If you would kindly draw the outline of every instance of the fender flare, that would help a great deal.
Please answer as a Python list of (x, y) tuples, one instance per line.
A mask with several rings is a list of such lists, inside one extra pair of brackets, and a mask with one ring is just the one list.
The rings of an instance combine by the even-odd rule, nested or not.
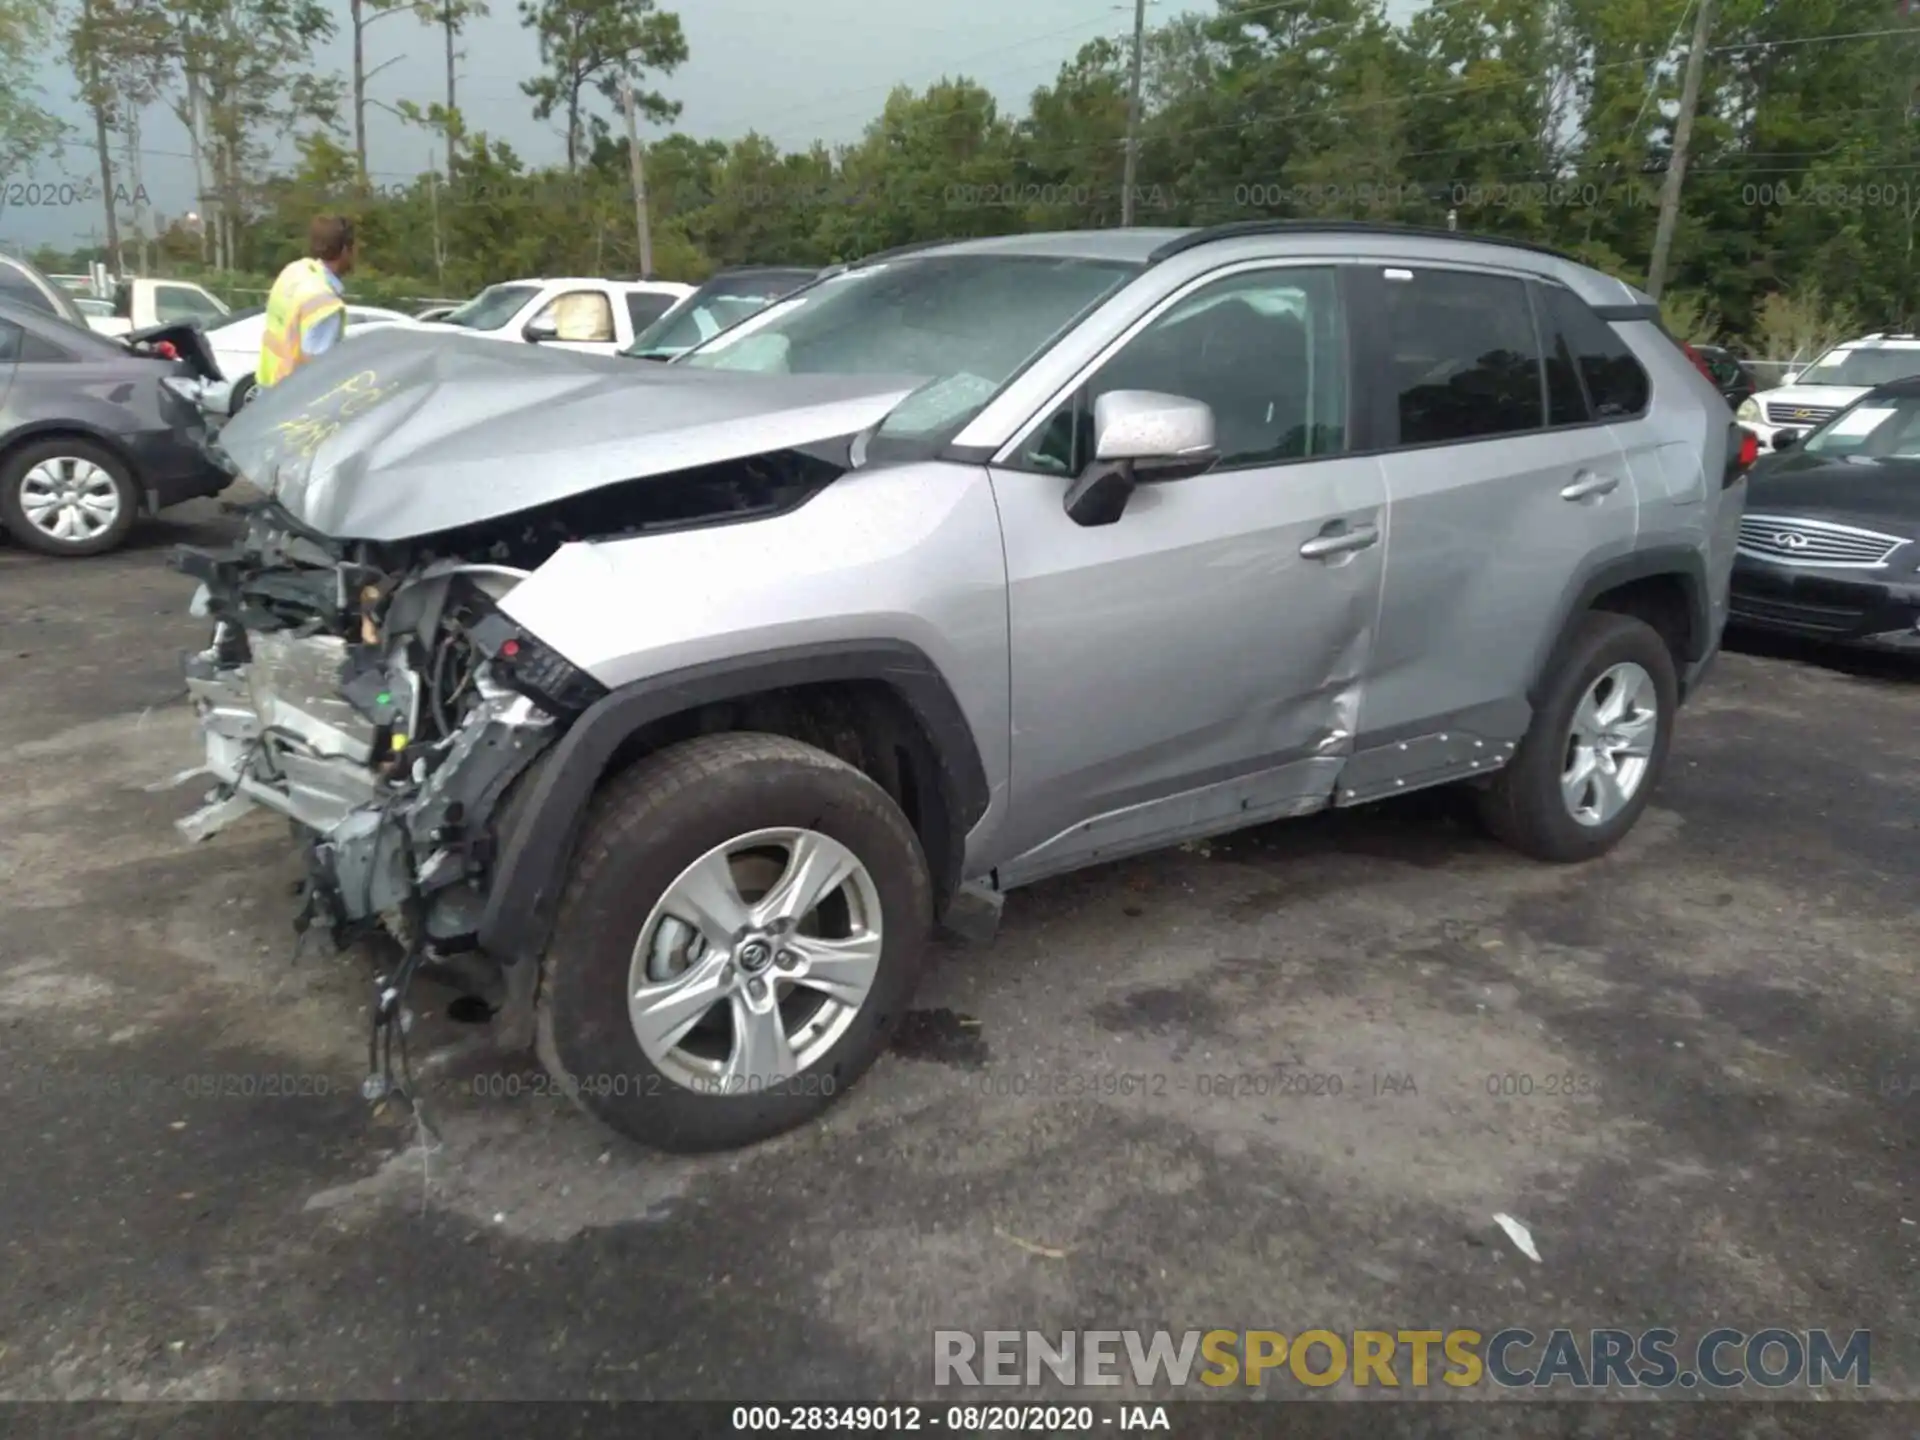
[(978, 745), (957, 698), (934, 662), (916, 646), (903, 641), (871, 640), (816, 644), (745, 655), (668, 672), (614, 690), (585, 710), (531, 773), (524, 799), (509, 807), (517, 816), (501, 843), (478, 932), (478, 947), (505, 965), (538, 960), (550, 937), (571, 858), (591, 798), (619, 748), (642, 727), (698, 707), (809, 684), (857, 681), (882, 682), (899, 695), (922, 726), (936, 761), (953, 862), (958, 864), (966, 835), (986, 811), (991, 793)]
[(1654, 546), (1590, 565), (1581, 573), (1563, 601), (1558, 625), (1548, 632), (1548, 638), (1533, 667), (1527, 698), (1535, 707), (1575, 626), (1603, 593), (1637, 581), (1668, 575), (1678, 581), (1686, 597), (1688, 622), (1683, 651), (1687, 663), (1697, 664), (1713, 651), (1715, 639), (1707, 561), (1699, 549), (1683, 544)]

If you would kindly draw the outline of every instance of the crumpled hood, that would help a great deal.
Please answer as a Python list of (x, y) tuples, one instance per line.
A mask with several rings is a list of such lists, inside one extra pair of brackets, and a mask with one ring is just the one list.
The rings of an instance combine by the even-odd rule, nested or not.
[(297, 523), (329, 537), (378, 541), (403, 540), (500, 517), (616, 483), (852, 436), (878, 423), (922, 382), (912, 377), (769, 375), (687, 368), (526, 344), (492, 343), (446, 329), (393, 327), (369, 333), (317, 359), (245, 407), (213, 440), (228, 467), (279, 503)]

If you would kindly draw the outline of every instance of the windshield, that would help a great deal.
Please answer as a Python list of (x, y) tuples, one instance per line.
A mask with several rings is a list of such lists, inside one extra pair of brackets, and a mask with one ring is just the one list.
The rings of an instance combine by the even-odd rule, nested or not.
[(474, 298), (443, 316), (439, 323), (455, 325), (478, 331), (491, 331), (500, 329), (532, 298), (539, 293), (538, 287), (521, 284), (498, 284), (487, 288)]
[(698, 345), (765, 308), (775, 300), (799, 287), (795, 284), (773, 282), (757, 290), (746, 290), (736, 285), (725, 293), (695, 294), (659, 318), (639, 334), (624, 353), (637, 356), (653, 353), (676, 353)]
[(1835, 348), (1823, 355), (1804, 371), (1799, 379), (1799, 384), (1870, 387), (1920, 375), (1920, 346), (1904, 349)]
[(1809, 435), (1801, 447), (1805, 453), (1833, 458), (1851, 456), (1886, 459), (1920, 459), (1920, 396), (1867, 396)]
[(1013, 375), (1080, 316), (1132, 279), (1139, 267), (1118, 262), (995, 255), (964, 255), (884, 261), (834, 275), (751, 316), (683, 356), (677, 363), (707, 368), (774, 373), (926, 377), (926, 383), (888, 415), (880, 434), (924, 439), (957, 429), (981, 409)]

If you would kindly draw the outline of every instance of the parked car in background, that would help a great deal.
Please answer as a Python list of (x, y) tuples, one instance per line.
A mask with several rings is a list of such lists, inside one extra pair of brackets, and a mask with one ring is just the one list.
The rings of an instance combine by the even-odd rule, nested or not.
[(1712, 345), (1701, 345), (1694, 348), (1705, 363), (1709, 376), (1731, 406), (1738, 407), (1757, 393), (1760, 386), (1753, 372), (1731, 351), (1724, 347)]
[(83, 329), (89, 328), (89, 319), (78, 303), (78, 297), (41, 272), (28, 261), (8, 256), (0, 256), (0, 299), (57, 317)]
[(1767, 447), (1784, 431), (1801, 437), (1880, 385), (1920, 374), (1920, 338), (1910, 334), (1875, 334), (1832, 347), (1802, 370), (1785, 374), (1779, 386), (1748, 398), (1736, 409), (1736, 418)]
[(793, 267), (742, 267), (718, 272), (645, 329), (620, 353), (640, 359), (670, 360), (809, 283), (822, 274), (818, 269)]
[[(966, 883), (992, 892), (1236, 828), (1457, 782), (1472, 786), (1487, 826), (1524, 855), (1564, 863), (1604, 854), (1632, 829), (1660, 781), (1676, 718), (1717, 651), (1751, 446), (1642, 292), (1549, 250), (1458, 234), (1334, 222), (1015, 235), (918, 248), (842, 268), (667, 363), (613, 379), (622, 361), (439, 343), (395, 328), (363, 340), (378, 389), (345, 395), (335, 373), (297, 372), (285, 382), (287, 415), (352, 422), (318, 450), (294, 451), (260, 410), (230, 422), (221, 449), (270, 499), (241, 548), (180, 554), (214, 629), (186, 671), (218, 789), (182, 829), (204, 838), (259, 804), (293, 818), (307, 848), (307, 915), (345, 937), (390, 918), (406, 944), (461, 956), (513, 1045), (534, 1045), (564, 1091), (620, 1133), (669, 1150), (717, 1150), (759, 1141), (815, 1116), (871, 1067), (913, 997), (932, 923)], [(397, 1025), (404, 987), (381, 980), (375, 1021)]]
[(460, 307), (453, 305), (435, 305), (422, 309), (413, 316), (416, 321), (423, 322), (441, 321)]
[(110, 318), (113, 314), (112, 302), (88, 296), (75, 294), (74, 299), (75, 305), (88, 320), (88, 328), (94, 328), (91, 323), (95, 318)]
[(695, 286), (674, 282), (569, 278), (517, 280), (494, 285), (434, 323), (459, 329), (485, 339), (542, 344), (555, 348), (611, 355), (631, 345), (637, 334), (694, 291)]
[[(247, 402), (255, 386), (254, 375), (259, 362), (265, 323), (265, 307), (255, 307), (225, 317), (223, 322), (206, 331), (208, 343), (223, 377), (233, 383), (232, 404), (236, 409)], [(347, 302), (345, 338), (350, 340), (371, 330), (393, 325), (416, 326), (421, 322), (399, 311)]]
[(1832, 643), (1920, 654), (1920, 377), (1877, 387), (1799, 440), (1789, 431), (1779, 452), (1767, 457), (1752, 473), (1733, 579), (1730, 615), (1734, 625)]
[(230, 307), (196, 283), (175, 280), (136, 277), (121, 280), (114, 289), (111, 315), (89, 317), (88, 325), (103, 335), (124, 335), (163, 326), (190, 323), (209, 329), (229, 316)]
[(211, 464), (201, 446), (204, 421), (193, 404), (162, 383), (168, 377), (201, 375), (211, 369), (210, 357), (176, 333), (174, 343), (191, 353), (169, 358), (130, 347), (129, 343), (0, 295), (0, 526), (19, 544), (55, 556), (83, 556), (101, 553), (123, 544), (139, 515), (223, 490), (230, 479)]

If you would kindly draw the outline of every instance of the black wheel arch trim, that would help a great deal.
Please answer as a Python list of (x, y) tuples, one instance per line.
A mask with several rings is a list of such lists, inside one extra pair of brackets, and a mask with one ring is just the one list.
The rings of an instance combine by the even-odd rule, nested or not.
[[(902, 640), (867, 640), (823, 643), (744, 655), (652, 676), (610, 692), (582, 713), (529, 778), (530, 788), (499, 848), (478, 933), (479, 947), (505, 965), (539, 959), (550, 937), (573, 849), (591, 798), (620, 746), (645, 726), (706, 704), (744, 699), (765, 692), (821, 683), (872, 681), (886, 684), (902, 698), (925, 730), (938, 771), (951, 853), (946, 869), (953, 872), (963, 858), (965, 837), (986, 811), (991, 794), (977, 741), (954, 693), (934, 662), (920, 648)], [(935, 875), (936, 892), (953, 878)]]
[(1557, 660), (1580, 619), (1604, 593), (1636, 582), (1668, 575), (1678, 581), (1687, 600), (1688, 624), (1683, 653), (1682, 671), (1703, 660), (1714, 651), (1716, 638), (1712, 615), (1711, 592), (1706, 558), (1698, 548), (1683, 544), (1653, 546), (1596, 563), (1583, 573), (1563, 606), (1560, 621), (1536, 662), (1527, 698), (1537, 706)]

